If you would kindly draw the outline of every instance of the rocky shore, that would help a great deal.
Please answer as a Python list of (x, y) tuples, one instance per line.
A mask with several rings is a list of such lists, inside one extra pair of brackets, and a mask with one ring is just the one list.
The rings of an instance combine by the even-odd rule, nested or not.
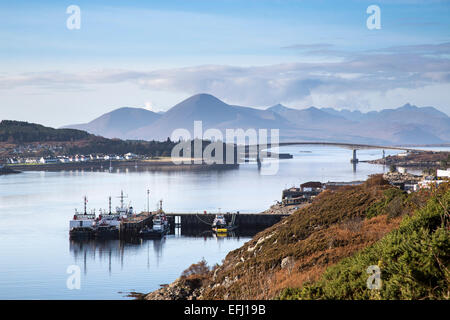
[(145, 295), (140, 296), (142, 300), (195, 300), (201, 296), (204, 290), (203, 283), (202, 279), (192, 278), (186, 278), (180, 277), (170, 284), (162, 286), (162, 288)]
[(267, 214), (291, 214), (298, 210), (307, 206), (311, 204), (310, 203), (296, 204), (298, 205), (283, 206), (282, 204), (278, 203), (273, 205), (268, 209), (260, 213)]

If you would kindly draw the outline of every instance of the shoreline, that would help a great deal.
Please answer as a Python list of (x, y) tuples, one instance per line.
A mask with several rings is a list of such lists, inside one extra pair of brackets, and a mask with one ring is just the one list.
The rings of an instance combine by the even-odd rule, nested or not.
[[(123, 161), (112, 161), (111, 164), (114, 172), (119, 169), (132, 169), (150, 171), (161, 171), (168, 170), (166, 171), (187, 170), (193, 171), (202, 170), (227, 170), (239, 168), (239, 164), (208, 164), (204, 163), (200, 164), (176, 164), (171, 161), (163, 160), (156, 160)], [(78, 170), (84, 170), (109, 171), (110, 163), (109, 161), (94, 161), (90, 162), (65, 163), (49, 164), (23, 164), (8, 165), (8, 168), (13, 169), (13, 168), (22, 171), (43, 171), (56, 172)]]

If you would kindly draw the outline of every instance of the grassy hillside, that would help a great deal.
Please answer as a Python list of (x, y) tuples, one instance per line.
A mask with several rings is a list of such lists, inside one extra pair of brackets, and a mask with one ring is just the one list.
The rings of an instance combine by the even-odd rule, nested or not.
[[(448, 220), (444, 221), (444, 212), (448, 212), (450, 193), (448, 185), (442, 187), (437, 195), (425, 190), (411, 194), (407, 194), (389, 185), (379, 175), (369, 179), (364, 185), (344, 188), (337, 191), (325, 191), (308, 207), (301, 209), (272, 227), (260, 233), (240, 248), (229, 253), (222, 264), (210, 269), (190, 267), (200, 271), (182, 277), (170, 285), (144, 297), (148, 299), (189, 299), (194, 297), (201, 299), (363, 299), (376, 298), (399, 299), (443, 298), (448, 297), (448, 267), (450, 254)], [(368, 275), (365, 270), (371, 265), (380, 265), (384, 290), (369, 290), (366, 286)]]
[[(418, 210), (414, 215), (405, 217), (400, 226), (381, 240), (350, 258), (344, 259), (336, 265), (329, 268), (318, 281), (306, 284), (301, 288), (287, 289), (280, 295), (280, 299), (450, 299), (450, 240), (449, 225), (450, 191), (447, 185), (434, 192), (425, 207)], [(381, 290), (368, 290), (366, 283), (368, 276), (366, 270), (369, 265), (378, 265), (381, 272)]]

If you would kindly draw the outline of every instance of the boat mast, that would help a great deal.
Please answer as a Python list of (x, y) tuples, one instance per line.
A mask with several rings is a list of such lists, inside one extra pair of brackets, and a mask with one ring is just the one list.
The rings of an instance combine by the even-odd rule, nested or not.
[(147, 193), (147, 212), (151, 212), (149, 210), (149, 197), (150, 191), (148, 188)]
[(111, 196), (109, 196), (109, 214), (111, 215), (112, 214), (111, 207)]
[(87, 198), (88, 197), (84, 196), (84, 215), (88, 214), (87, 213)]
[(121, 208), (124, 208), (124, 198), (126, 198), (128, 197), (123, 195), (123, 190), (121, 190), (121, 195), (118, 197), (122, 200), (120, 200), (121, 204)]

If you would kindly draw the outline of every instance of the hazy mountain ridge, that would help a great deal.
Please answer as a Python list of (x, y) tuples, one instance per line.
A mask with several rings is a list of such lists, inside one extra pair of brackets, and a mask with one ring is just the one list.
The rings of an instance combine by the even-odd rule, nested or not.
[(109, 138), (124, 138), (130, 130), (134, 130), (136, 126), (144, 126), (154, 122), (160, 118), (161, 114), (157, 113), (141, 108), (122, 107), (102, 115), (86, 124), (78, 124), (65, 126), (64, 128), (69, 128), (83, 130), (96, 135), (100, 135)]
[(331, 108), (321, 108), (311, 107), (303, 109), (288, 108), (280, 104), (264, 109), (232, 105), (226, 103), (209, 94), (197, 94), (179, 103), (164, 113), (156, 113), (140, 108), (120, 108), (101, 116), (86, 124), (71, 125), (65, 127), (85, 130), (93, 134), (124, 139), (164, 140), (171, 136), (174, 130), (180, 128), (186, 129), (193, 135), (194, 120), (202, 120), (203, 132), (210, 128), (216, 128), (224, 132), (226, 128), (234, 129), (241, 128), (245, 130), (250, 128), (261, 129), (280, 129), (280, 139), (285, 141), (290, 140), (313, 141), (331, 141), (380, 144), (413, 144), (442, 143), (450, 141), (450, 118), (444, 113), (432, 107), (419, 107), (408, 104), (395, 109), (386, 109), (364, 113), (359, 111), (351, 111), (346, 109), (338, 110)]

